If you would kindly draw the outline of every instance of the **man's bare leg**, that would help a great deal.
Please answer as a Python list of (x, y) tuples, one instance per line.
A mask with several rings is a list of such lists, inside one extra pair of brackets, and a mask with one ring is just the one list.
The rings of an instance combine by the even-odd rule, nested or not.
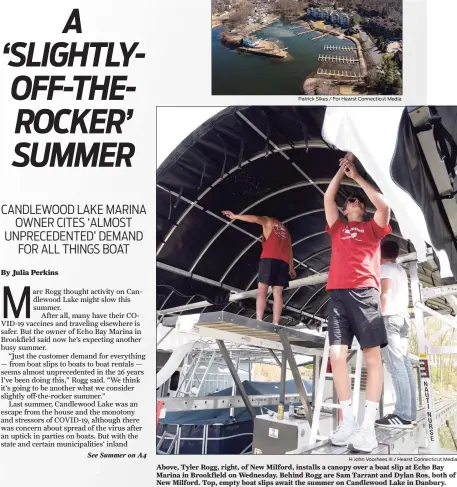
[(349, 376), (346, 362), (348, 347), (347, 345), (332, 345), (330, 348), (330, 357), (335, 387), (339, 401), (347, 401), (351, 399), (351, 392)]
[(363, 349), (367, 370), (366, 399), (368, 401), (379, 403), (382, 391), (383, 373), (380, 346), (376, 347)]
[(278, 324), (280, 319), (283, 307), (283, 287), (281, 286), (274, 286), (273, 289), (274, 304), (273, 305), (273, 323)]
[(366, 405), (363, 425), (370, 428), (374, 427), (377, 412), (382, 391), (383, 377), (383, 373), (381, 355), (381, 350), (379, 346), (376, 347), (363, 349), (367, 370), (366, 399)]
[(264, 313), (266, 305), (266, 301), (269, 285), (263, 283), (259, 283), (258, 286), (258, 291), (256, 301), (256, 318), (261, 321), (263, 318)]

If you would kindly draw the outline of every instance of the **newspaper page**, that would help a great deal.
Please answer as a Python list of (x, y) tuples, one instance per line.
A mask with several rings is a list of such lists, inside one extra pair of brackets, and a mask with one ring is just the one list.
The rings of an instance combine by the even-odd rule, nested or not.
[[(157, 320), (157, 485), (291, 486), (452, 485), (455, 481), (457, 399), (453, 390), (454, 319), (453, 314), (456, 261), (435, 230), (453, 213), (439, 214), (432, 199), (441, 169), (450, 188), (453, 183), (439, 154), (444, 148), (436, 134), (424, 138), (412, 129), (435, 117), (451, 145), (457, 138), (452, 122), (457, 112), (455, 107), (388, 108), (372, 107), (294, 107), (249, 105), (240, 107), (159, 107), (157, 111)], [(361, 212), (367, 223), (384, 209), (375, 196), (380, 191), (390, 207), (388, 235), (382, 235), (377, 260), (381, 306), (364, 287), (354, 309), (341, 291), (329, 289), (335, 243), (325, 230), (327, 191), (349, 152), (356, 154), (355, 170), (339, 180), (338, 201), (349, 226), (343, 227), (341, 241), (363, 242), (364, 227), (357, 227), (347, 204), (365, 202)], [(292, 251), (287, 288), (278, 290), (280, 274), (262, 263), (269, 238), (279, 241), (286, 230), (290, 235)], [(358, 326), (353, 316), (370, 323), (368, 338), (374, 340), (381, 326), (387, 332), (377, 346), (365, 340), (363, 325), (347, 353), (333, 339), (339, 315), (347, 326)], [(339, 399), (342, 372), (347, 376), (350, 400)], [(271, 233), (262, 245), (260, 236), (270, 215), (274, 215)], [(386, 279), (397, 286), (389, 301), (384, 289)], [(358, 263), (348, 252), (342, 255), (349, 270)], [(379, 188), (373, 193), (364, 178)], [(368, 315), (359, 314), (369, 302)], [(453, 195), (449, 207), (457, 208)]]
[(73, 3), (23, 0), (4, 6), (1, 18), (0, 255), (1, 324), (0, 331), (0, 485), (62, 487), (171, 486), (453, 486), (456, 474), (457, 422), (455, 317), (457, 313), (456, 191), (457, 143), (452, 24), (457, 8), (450, 0), (435, 5), (423, 0), (213, 0), (206, 2), (79, 0)]
[(0, 171), (0, 263), (2, 308), (0, 355), (0, 485), (43, 486), (147, 485), (152, 463), (151, 443), (153, 394), (151, 390), (154, 334), (152, 324), (154, 208), (151, 135), (154, 131), (154, 109), (150, 100), (151, 52), (149, 29), (150, 6), (144, 1), (133, 8), (122, 2), (25, 2), (4, 5), (0, 31), (2, 37)]

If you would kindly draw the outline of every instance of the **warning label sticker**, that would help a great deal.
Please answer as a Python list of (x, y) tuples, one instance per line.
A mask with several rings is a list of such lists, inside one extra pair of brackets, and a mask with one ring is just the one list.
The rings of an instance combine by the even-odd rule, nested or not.
[(269, 437), (276, 438), (278, 438), (278, 429), (273, 428), (269, 428)]
[(420, 368), (420, 373), (422, 378), (428, 378), (430, 377), (428, 360), (420, 358), (419, 362)]

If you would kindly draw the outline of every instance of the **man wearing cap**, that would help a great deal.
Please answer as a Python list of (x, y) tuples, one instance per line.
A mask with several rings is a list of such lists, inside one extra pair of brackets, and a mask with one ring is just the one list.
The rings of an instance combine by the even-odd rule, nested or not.
[[(380, 305), (380, 241), (391, 232), (389, 205), (383, 195), (357, 173), (353, 160), (353, 153), (348, 153), (340, 162), (340, 168), (328, 186), (324, 198), (324, 205), (327, 224), (326, 231), (330, 234), (332, 251), (327, 288), (331, 295), (328, 329), (330, 348), (330, 356), (335, 387), (342, 410), (342, 421), (338, 428), (331, 434), (331, 440), (334, 445), (347, 446), (356, 451), (369, 453), (378, 445), (375, 432), (375, 422), (382, 389), (382, 370), (381, 349), (387, 345), (387, 336)], [(360, 427), (354, 416), (351, 405), (351, 387), (346, 361), (348, 348), (350, 348), (355, 336), (363, 352), (367, 368), (366, 398), (364, 419)], [(345, 175), (357, 183), (376, 209), (373, 217), (366, 221), (366, 204), (361, 197), (354, 195), (347, 198), (342, 214), (347, 218), (347, 222), (340, 218), (335, 198), (342, 180)]]

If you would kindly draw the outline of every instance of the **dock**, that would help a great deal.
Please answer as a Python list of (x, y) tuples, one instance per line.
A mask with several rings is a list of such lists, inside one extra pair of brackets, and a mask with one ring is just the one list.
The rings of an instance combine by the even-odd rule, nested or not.
[(354, 64), (359, 62), (359, 61), (356, 57), (338, 56), (320, 54), (318, 57), (318, 61), (327, 62), (343, 63)]
[(325, 33), (323, 34), (322, 34), (312, 38), (311, 40), (314, 41), (325, 37), (331, 34), (329, 33)]
[(257, 48), (239, 47), (236, 51), (257, 55), (270, 57), (279, 59), (283, 59), (287, 57), (288, 53), (284, 50), (271, 51), (267, 50), (262, 50), (262, 48)]
[(324, 48), (326, 50), (338, 50), (345, 51), (356, 52), (356, 48), (348, 46), (340, 45), (325, 45)]
[(350, 71), (338, 70), (334, 70), (328, 69), (318, 68), (317, 73), (318, 75), (322, 75), (338, 77), (343, 77), (356, 79), (360, 79), (361, 75)]

